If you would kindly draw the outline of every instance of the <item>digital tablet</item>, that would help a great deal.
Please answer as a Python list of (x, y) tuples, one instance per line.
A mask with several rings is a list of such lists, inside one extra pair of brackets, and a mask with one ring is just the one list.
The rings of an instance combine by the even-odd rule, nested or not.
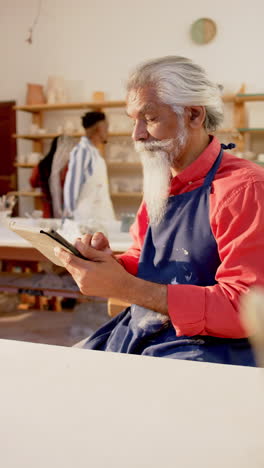
[(76, 248), (74, 245), (73, 245), (57, 232), (53, 229), (47, 230), (41, 229), (37, 227), (33, 226), (27, 226), (20, 224), (15, 221), (10, 221), (8, 227), (14, 232), (29, 242), (38, 250), (51, 261), (55, 264), (59, 266), (64, 266), (57, 256), (55, 256), (54, 252), (54, 248), (57, 246), (61, 247), (80, 258), (87, 260)]

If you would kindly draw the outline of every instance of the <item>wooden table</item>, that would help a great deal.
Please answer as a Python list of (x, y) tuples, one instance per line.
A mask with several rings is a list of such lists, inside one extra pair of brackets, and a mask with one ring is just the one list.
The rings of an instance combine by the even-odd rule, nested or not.
[(0, 420), (0, 458), (2, 468), (59, 468), (88, 468), (254, 468), (264, 468), (264, 370), (252, 368), (110, 353), (73, 348), (0, 340), (0, 373), (1, 377)]

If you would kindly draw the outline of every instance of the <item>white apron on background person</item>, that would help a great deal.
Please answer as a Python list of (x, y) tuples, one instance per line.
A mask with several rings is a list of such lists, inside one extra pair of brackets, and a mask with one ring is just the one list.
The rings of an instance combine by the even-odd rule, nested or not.
[(74, 219), (78, 221), (88, 219), (97, 219), (103, 221), (114, 220), (115, 216), (111, 199), (110, 199), (108, 179), (106, 165), (104, 160), (97, 150), (97, 156), (94, 155), (92, 163), (93, 169), (93, 174), (87, 178), (81, 189), (80, 195), (74, 213)]
[(90, 140), (86, 137), (82, 137), (78, 145), (73, 149), (71, 153), (68, 172), (66, 178), (64, 189), (64, 207), (66, 213), (72, 215), (75, 220), (79, 222), (84, 222), (90, 219), (96, 220), (100, 222), (114, 220), (115, 216), (112, 202), (110, 198), (107, 171), (105, 161), (95, 146), (91, 144)]

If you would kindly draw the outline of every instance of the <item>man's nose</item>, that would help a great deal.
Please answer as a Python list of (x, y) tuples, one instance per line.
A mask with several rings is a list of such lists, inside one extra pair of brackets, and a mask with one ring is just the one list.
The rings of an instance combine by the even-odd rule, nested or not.
[(146, 125), (143, 121), (137, 121), (135, 124), (132, 134), (132, 138), (134, 141), (145, 140), (148, 138), (148, 133)]

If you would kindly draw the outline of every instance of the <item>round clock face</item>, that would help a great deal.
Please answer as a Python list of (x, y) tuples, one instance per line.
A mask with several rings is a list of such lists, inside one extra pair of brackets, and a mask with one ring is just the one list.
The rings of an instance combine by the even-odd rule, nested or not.
[(201, 45), (209, 43), (215, 36), (216, 34), (216, 29), (217, 31), (216, 25), (214, 21), (208, 18), (200, 18), (192, 24), (191, 29), (191, 37), (194, 42)]

